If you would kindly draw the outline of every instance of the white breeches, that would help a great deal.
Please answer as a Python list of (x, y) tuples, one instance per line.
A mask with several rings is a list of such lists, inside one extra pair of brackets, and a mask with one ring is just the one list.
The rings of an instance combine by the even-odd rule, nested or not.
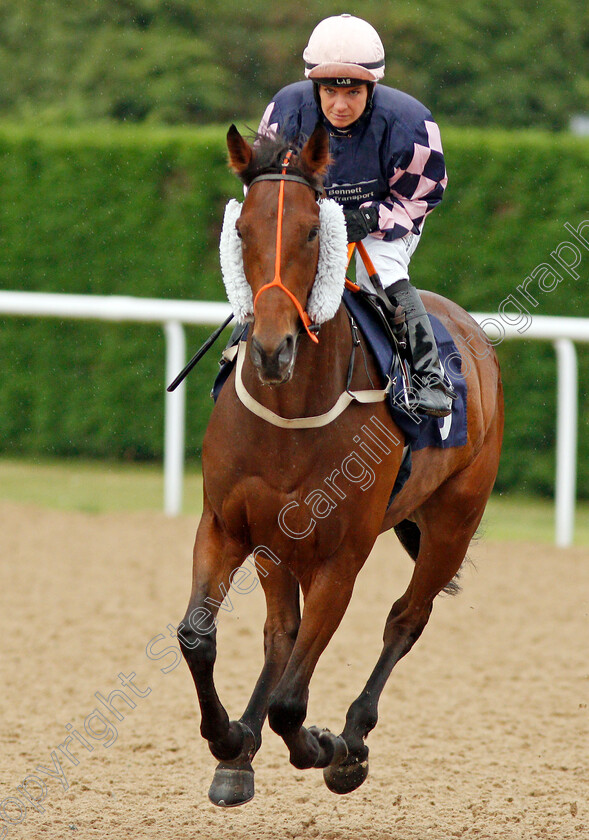
[[(366, 236), (362, 241), (374, 265), (376, 271), (379, 275), (383, 288), (388, 287), (399, 280), (409, 278), (409, 262), (420, 240), (420, 235), (410, 233), (403, 237), (389, 242), (377, 238), (371, 235)], [(356, 252), (356, 281), (360, 286), (370, 289), (367, 271), (358, 252)]]

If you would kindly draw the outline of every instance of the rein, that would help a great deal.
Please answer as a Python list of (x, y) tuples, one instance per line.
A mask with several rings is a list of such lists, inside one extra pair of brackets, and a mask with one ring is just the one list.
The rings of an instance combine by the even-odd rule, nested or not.
[(294, 305), (307, 333), (312, 341), (317, 344), (319, 339), (310, 329), (312, 322), (308, 314), (302, 307), (295, 295), (283, 284), (281, 277), (281, 257), (284, 199), (284, 184), (286, 180), (302, 183), (315, 191), (311, 184), (303, 178), (299, 176), (287, 174), (287, 168), (290, 162), (293, 152), (289, 150), (282, 164), (282, 172), (278, 174), (271, 174), (258, 176), (251, 182), (250, 187), (257, 181), (264, 180), (276, 180), (280, 182), (279, 187), (276, 244), (275, 267), (274, 279), (260, 288), (254, 299), (254, 313), (256, 303), (263, 292), (273, 287), (277, 287), (287, 294)]

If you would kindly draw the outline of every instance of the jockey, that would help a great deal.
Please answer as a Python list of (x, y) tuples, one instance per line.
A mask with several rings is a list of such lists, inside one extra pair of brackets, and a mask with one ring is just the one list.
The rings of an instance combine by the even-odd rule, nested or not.
[[(307, 80), (291, 84), (279, 91), (264, 113), (259, 129), (260, 134), (279, 133), (288, 140), (310, 135), (319, 119), (329, 132), (331, 161), (324, 183), (326, 195), (336, 200), (344, 209), (349, 243), (362, 241), (378, 273), (386, 295), (394, 307), (400, 304), (405, 311), (412, 368), (413, 410), (439, 417), (449, 415), (454, 394), (444, 381), (431, 325), (418, 292), (409, 280), (408, 264), (419, 242), (426, 217), (441, 200), (447, 181), (439, 129), (428, 110), (418, 100), (396, 89), (377, 84), (384, 74), (385, 60), (383, 44), (375, 29), (368, 22), (347, 13), (322, 20), (312, 33), (303, 55)], [(356, 255), (356, 282), (370, 290), (369, 274)]]

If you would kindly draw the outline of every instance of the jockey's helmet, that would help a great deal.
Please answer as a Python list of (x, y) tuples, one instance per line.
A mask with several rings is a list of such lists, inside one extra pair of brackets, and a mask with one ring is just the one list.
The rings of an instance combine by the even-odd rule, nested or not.
[(376, 82), (383, 77), (385, 64), (384, 47), (376, 30), (367, 22), (357, 17), (347, 14), (325, 18), (315, 28), (303, 53), (303, 59), (305, 63), (305, 76), (314, 81), (328, 80), (338, 86), (347, 86), (361, 82)]

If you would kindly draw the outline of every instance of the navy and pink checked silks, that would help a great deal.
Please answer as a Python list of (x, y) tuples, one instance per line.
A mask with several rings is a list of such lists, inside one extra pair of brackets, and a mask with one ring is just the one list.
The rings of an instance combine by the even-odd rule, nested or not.
[(313, 82), (303, 81), (284, 87), (266, 109), (259, 128), (260, 134), (280, 133), (293, 142), (302, 136), (310, 136), (318, 120), (322, 119), (330, 133), (330, 153), (332, 160), (324, 182), (327, 195), (345, 207), (374, 206), (379, 209), (379, 230), (372, 235), (388, 241), (398, 239), (409, 233), (420, 234), (426, 217), (440, 202), (447, 182), (447, 178), (439, 129), (427, 108), (407, 94), (380, 84), (376, 84), (371, 109), (348, 129), (334, 129), (321, 114), (313, 93)]

